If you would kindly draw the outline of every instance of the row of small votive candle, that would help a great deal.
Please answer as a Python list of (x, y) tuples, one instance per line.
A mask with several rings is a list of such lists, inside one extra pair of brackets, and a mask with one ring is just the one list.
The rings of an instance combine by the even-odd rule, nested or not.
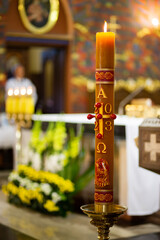
[(16, 88), (14, 89), (10, 88), (7, 93), (6, 102), (6, 113), (11, 114), (20, 114), (18, 113), (25, 114), (33, 114), (34, 112), (34, 104), (33, 95), (32, 97), (33, 92), (32, 87), (28, 87), (28, 88), (23, 87), (21, 88)]

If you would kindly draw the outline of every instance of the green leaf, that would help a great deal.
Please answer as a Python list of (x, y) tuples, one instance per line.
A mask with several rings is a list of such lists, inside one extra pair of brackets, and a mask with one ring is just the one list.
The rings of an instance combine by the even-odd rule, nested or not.
[(75, 190), (73, 194), (75, 194), (80, 191), (85, 187), (86, 187), (89, 182), (93, 179), (95, 173), (95, 169), (93, 164), (91, 167), (90, 167), (80, 176), (79, 177), (75, 183)]

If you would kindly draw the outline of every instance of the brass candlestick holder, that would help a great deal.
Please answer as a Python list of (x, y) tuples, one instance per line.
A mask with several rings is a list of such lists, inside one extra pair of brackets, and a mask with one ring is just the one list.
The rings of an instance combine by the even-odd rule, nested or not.
[(16, 130), (15, 134), (16, 138), (15, 149), (15, 156), (14, 165), (14, 169), (16, 169), (18, 164), (20, 163), (21, 159), (21, 148), (22, 134), (22, 130), (21, 132), (22, 127), (27, 128), (31, 127), (32, 121), (32, 115), (30, 114), (25, 114), (19, 113), (17, 114), (7, 114), (7, 116), (9, 123), (16, 126)]
[(29, 128), (31, 126), (32, 122), (32, 114), (27, 114), (19, 113), (15, 114), (17, 113), (12, 114), (8, 113), (7, 116), (9, 122), (12, 126), (14, 124), (19, 126), (20, 127)]
[(90, 223), (95, 226), (97, 227), (98, 235), (98, 239), (101, 240), (105, 240), (110, 239), (109, 234), (110, 230), (109, 229), (118, 221), (118, 217), (124, 213), (127, 209), (126, 207), (114, 204), (109, 204), (108, 206), (108, 210), (104, 212), (99, 212), (95, 211), (95, 205), (93, 204), (89, 204), (81, 206), (81, 210), (91, 218), (91, 219)]

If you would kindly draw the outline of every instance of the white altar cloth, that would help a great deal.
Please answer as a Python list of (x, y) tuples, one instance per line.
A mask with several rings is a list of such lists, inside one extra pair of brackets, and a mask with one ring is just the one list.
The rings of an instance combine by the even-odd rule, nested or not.
[(10, 125), (9, 124), (6, 118), (6, 115), (3, 113), (1, 113), (0, 116), (0, 149), (5, 149), (14, 148), (15, 142), (15, 127)]
[(134, 216), (139, 215), (149, 215), (159, 210), (160, 210), (160, 175), (145, 169), (141, 167), (139, 167), (139, 151), (135, 143), (134, 139), (138, 137), (139, 132), (138, 128), (139, 126), (128, 123), (126, 126), (126, 137), (127, 165), (127, 182), (128, 186), (127, 195), (128, 200), (127, 198), (128, 215)]

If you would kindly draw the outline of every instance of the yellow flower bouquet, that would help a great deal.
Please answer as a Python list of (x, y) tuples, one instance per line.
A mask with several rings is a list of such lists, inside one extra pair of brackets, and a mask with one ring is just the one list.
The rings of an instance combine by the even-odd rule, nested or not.
[[(75, 194), (83, 189), (94, 176), (94, 165), (89, 166), (84, 172), (81, 168), (82, 167), (84, 158), (84, 151), (82, 147), (82, 142), (81, 142), (83, 130), (82, 129), (76, 137), (73, 129), (70, 129), (68, 134), (65, 124), (61, 122), (54, 123), (50, 123), (45, 133), (42, 134), (42, 122), (36, 121), (32, 129), (32, 134), (29, 146), (32, 152), (28, 159), (23, 162), (18, 167), (16, 171), (12, 171), (9, 177), (7, 186), (3, 186), (3, 191), (7, 194), (9, 202), (20, 206), (30, 207), (31, 208), (48, 214), (65, 216), (69, 210), (72, 210), (73, 200)], [(24, 155), (27, 159), (27, 154)]]
[(19, 165), (17, 171), (13, 171), (10, 175), (8, 184), (5, 186), (3, 186), (3, 191), (8, 197), (9, 202), (18, 205), (29, 207), (40, 211), (46, 213), (52, 213), (50, 214), (65, 216), (67, 211), (70, 210), (70, 194), (74, 192), (74, 184), (70, 180), (66, 180), (57, 174), (52, 173), (43, 171), (38, 171), (28, 166), (23, 165)]

